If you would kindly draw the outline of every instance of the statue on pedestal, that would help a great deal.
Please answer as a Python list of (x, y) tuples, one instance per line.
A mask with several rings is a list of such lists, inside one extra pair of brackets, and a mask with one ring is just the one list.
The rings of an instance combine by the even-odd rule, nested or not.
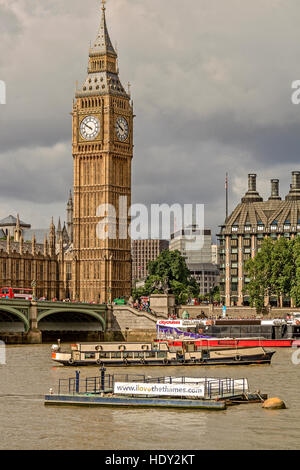
[(169, 281), (168, 277), (166, 277), (162, 280), (155, 280), (152, 286), (153, 289), (158, 291), (158, 293), (168, 295), (170, 290), (169, 285)]

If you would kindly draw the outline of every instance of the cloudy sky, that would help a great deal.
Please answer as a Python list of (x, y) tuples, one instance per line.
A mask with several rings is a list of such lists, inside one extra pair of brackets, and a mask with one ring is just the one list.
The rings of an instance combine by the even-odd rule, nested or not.
[[(224, 184), (226, 171), (230, 173), (230, 208), (234, 207), (247, 188), (247, 173), (258, 173), (258, 189), (265, 198), (269, 196), (271, 178), (280, 178), (282, 197), (288, 192), (292, 170), (299, 170), (300, 140), (300, 107), (291, 103), (291, 83), (300, 77), (300, 37), (299, 28), (300, 6), (299, 0), (163, 0), (107, 0), (107, 20), (112, 41), (118, 48), (121, 80), (124, 86), (131, 81), (135, 110), (135, 151), (133, 165), (133, 201), (139, 203), (205, 203), (205, 224), (215, 232), (224, 219)], [(71, 110), (76, 81), (83, 82), (86, 76), (89, 43), (95, 39), (100, 19), (99, 0), (0, 0), (0, 78), (7, 84), (7, 105), (0, 105), (0, 218), (19, 212), (22, 219), (36, 227), (48, 227), (51, 216), (65, 218), (65, 207), (72, 181), (71, 130)]]

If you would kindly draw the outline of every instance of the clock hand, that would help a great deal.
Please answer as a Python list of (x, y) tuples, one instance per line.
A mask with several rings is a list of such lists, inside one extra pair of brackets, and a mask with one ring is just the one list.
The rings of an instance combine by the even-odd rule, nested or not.
[(124, 132), (124, 128), (122, 127), (120, 123), (118, 123), (119, 130), (120, 128), (122, 132)]
[(93, 131), (93, 128), (92, 128), (88, 125), (85, 123), (84, 122), (84, 126), (88, 128), (92, 131)]

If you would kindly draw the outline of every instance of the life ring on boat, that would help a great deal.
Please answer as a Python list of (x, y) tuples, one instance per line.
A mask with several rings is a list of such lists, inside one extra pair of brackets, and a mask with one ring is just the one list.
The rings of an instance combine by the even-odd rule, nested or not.
[(169, 364), (167, 363), (169, 362), (167, 358), (165, 357), (163, 360), (164, 365), (165, 364)]
[(101, 360), (101, 359), (97, 359), (96, 362), (97, 365), (101, 365), (102, 367), (103, 363)]
[(128, 365), (128, 361), (127, 358), (124, 358), (124, 363), (126, 367)]
[(235, 360), (237, 361), (241, 361), (241, 359), (242, 359), (240, 355), (236, 355), (238, 356), (235, 356)]
[(145, 364), (145, 359), (143, 358), (141, 358), (140, 361), (141, 364)]
[(68, 361), (68, 362), (70, 365), (74, 364), (74, 359), (71, 357)]
[(297, 324), (295, 325), (300, 325), (300, 321), (298, 320), (297, 319), (295, 323)]

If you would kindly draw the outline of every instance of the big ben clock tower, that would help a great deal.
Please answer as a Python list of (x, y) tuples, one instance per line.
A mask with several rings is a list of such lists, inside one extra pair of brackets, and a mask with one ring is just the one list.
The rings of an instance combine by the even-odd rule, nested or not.
[[(102, 0), (102, 19), (97, 37), (89, 52), (88, 75), (81, 89), (77, 90), (73, 106), (73, 149), (74, 171), (74, 216), (73, 270), (72, 274), (73, 286), (73, 298), (82, 301), (108, 302), (118, 297), (129, 297), (131, 293), (131, 243), (128, 234), (129, 218), (123, 219), (123, 233), (120, 237), (119, 205), (124, 203), (127, 214), (131, 203), (131, 163), (133, 155), (133, 109), (129, 94), (124, 89), (119, 78), (117, 56), (108, 33), (105, 14), (105, 0)], [(98, 228), (104, 217), (109, 221), (112, 214), (102, 210), (106, 205), (115, 208), (116, 222), (111, 218), (115, 230), (110, 231), (109, 222), (106, 228), (106, 235), (114, 232), (116, 236), (100, 236)], [(124, 236), (124, 223), (128, 235)]]

